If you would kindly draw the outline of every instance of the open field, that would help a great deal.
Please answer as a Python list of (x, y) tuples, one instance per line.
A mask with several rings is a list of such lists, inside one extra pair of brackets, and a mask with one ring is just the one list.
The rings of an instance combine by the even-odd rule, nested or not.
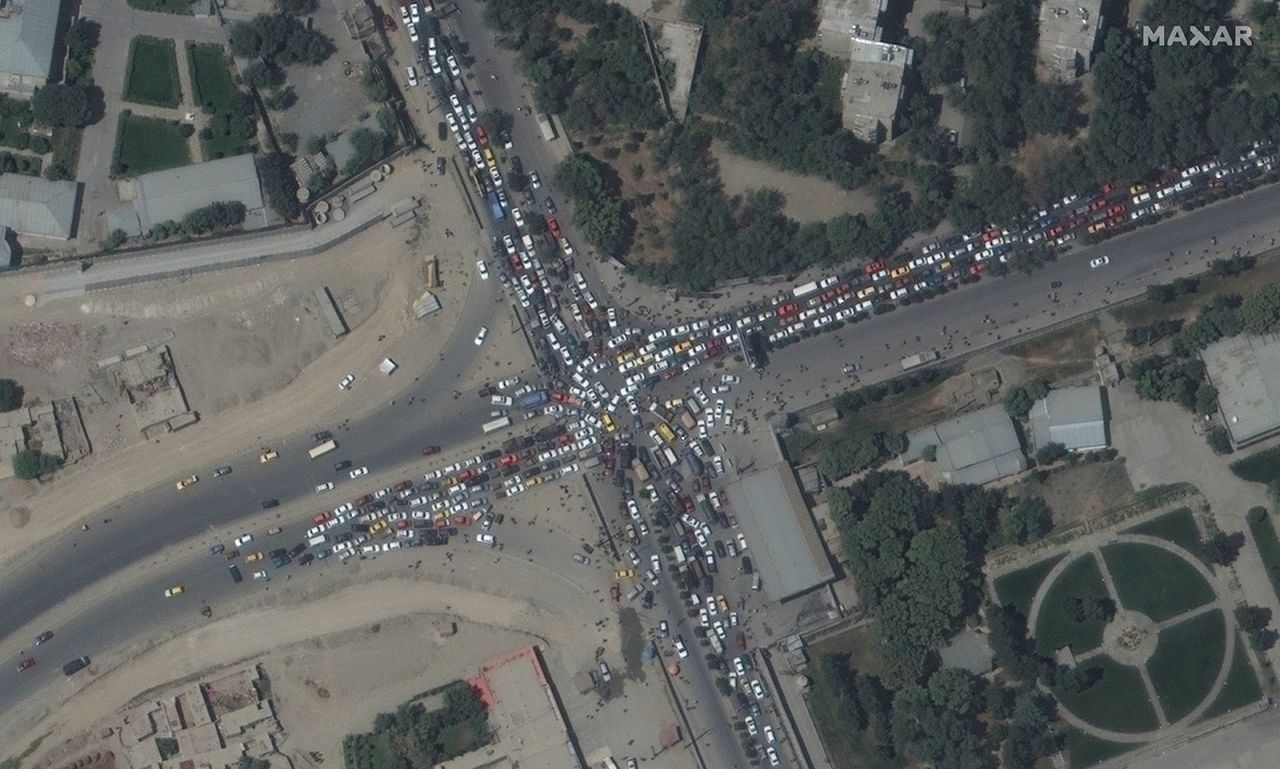
[(1203, 700), (1210, 695), (1225, 653), (1224, 638), (1224, 618), (1221, 611), (1215, 610), (1197, 616), (1160, 631), (1157, 649), (1147, 663), (1147, 667), (1166, 717), (1172, 723), (1186, 716)]
[(993, 582), (998, 600), (1003, 604), (1010, 604), (1017, 608), (1025, 617), (1028, 613), (1037, 590), (1048, 574), (1063, 556), (1058, 555), (1002, 575)]
[(120, 171), (117, 175), (130, 176), (186, 165), (192, 161), (187, 139), (182, 135), (182, 126), (172, 121), (156, 118), (144, 117), (121, 113), (116, 150), (115, 170)]
[(1015, 493), (1039, 496), (1050, 501), (1055, 528), (1065, 528), (1106, 512), (1132, 503), (1136, 497), (1122, 459), (1103, 462), (1081, 462), (1073, 466), (1068, 465), (1050, 470), (1042, 481), (1038, 473), (1027, 473)]
[(1102, 640), (1103, 630), (1106, 623), (1091, 619), (1078, 623), (1069, 613), (1071, 599), (1108, 598), (1108, 593), (1102, 577), (1099, 565), (1092, 555), (1084, 555), (1065, 568), (1049, 588), (1035, 626), (1032, 630), (1037, 646), (1041, 653), (1051, 655), (1062, 646), (1070, 646), (1073, 652), (1078, 655), (1098, 647)]
[(1083, 692), (1075, 693), (1059, 688), (1053, 692), (1062, 704), (1083, 720), (1096, 726), (1122, 732), (1143, 732), (1157, 728), (1158, 723), (1154, 709), (1149, 702), (1138, 669), (1117, 662), (1106, 656), (1101, 656), (1087, 662), (1085, 667), (1101, 669), (1103, 678)]
[(1103, 337), (1097, 319), (1088, 319), (1071, 325), (1057, 331), (1035, 337), (1025, 342), (1012, 345), (1002, 350), (1002, 354), (1018, 361), (1026, 367), (1025, 382), (1039, 377), (1051, 381), (1073, 377), (1092, 370), (1094, 363), (1093, 350)]
[(1178, 556), (1150, 545), (1135, 543), (1118, 543), (1104, 547), (1102, 551), (1123, 606), (1127, 609), (1139, 611), (1158, 623), (1215, 600), (1214, 590), (1191, 565)]
[(1280, 280), (1280, 259), (1261, 259), (1254, 268), (1236, 276), (1225, 278), (1205, 276), (1200, 279), (1198, 291), (1180, 296), (1172, 302), (1164, 303), (1146, 301), (1111, 311), (1111, 315), (1124, 326), (1146, 325), (1162, 320), (1178, 318), (1192, 318), (1199, 307), (1209, 304), (1217, 297), (1232, 294), (1247, 298), (1263, 287)]
[(187, 42), (187, 56), (195, 103), (202, 107), (220, 108), (225, 107), (236, 93), (237, 89), (228, 66), (225, 49), (221, 45), (209, 43), (199, 44)]
[(176, 108), (181, 102), (182, 97), (174, 41), (146, 36), (137, 36), (131, 42), (124, 96), (125, 101), (168, 108)]
[(1177, 545), (1202, 558), (1200, 532), (1196, 525), (1191, 508), (1183, 507), (1164, 514), (1126, 530), (1125, 533), (1140, 534), (1164, 539)]

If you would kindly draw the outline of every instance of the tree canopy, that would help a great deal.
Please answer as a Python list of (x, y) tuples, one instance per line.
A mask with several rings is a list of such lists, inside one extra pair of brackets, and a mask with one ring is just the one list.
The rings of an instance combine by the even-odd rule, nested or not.
[(55, 128), (81, 128), (93, 122), (95, 109), (94, 88), (83, 84), (70, 85), (60, 84), (49, 84), (38, 89), (32, 98), (31, 105), (34, 119), (42, 124)]
[(297, 64), (318, 64), (324, 61), (336, 50), (333, 41), (323, 34), (308, 27), (292, 15), (280, 14), (259, 14), (250, 20), (232, 23), (229, 36), (233, 54), (239, 58), (260, 59), (282, 66)]

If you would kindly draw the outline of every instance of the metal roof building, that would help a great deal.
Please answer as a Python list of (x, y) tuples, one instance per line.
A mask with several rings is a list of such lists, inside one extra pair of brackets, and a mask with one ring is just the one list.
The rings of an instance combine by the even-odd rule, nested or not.
[(1224, 426), (1228, 431), (1234, 447), (1243, 447), (1280, 432), (1280, 335), (1257, 336), (1242, 334), (1215, 342), (1204, 349), (1201, 354), (1209, 379), (1218, 392), (1218, 403)]
[(908, 434), (908, 448), (901, 458), (904, 464), (921, 459), (928, 446), (936, 446), (936, 461), (944, 476), (949, 482), (959, 484), (984, 484), (1024, 470), (1026, 463), (1013, 422), (1002, 406), (991, 406), (986, 408), (920, 429)]
[(55, 181), (9, 173), (0, 175), (0, 226), (6, 226), (21, 235), (29, 235), (67, 240), (74, 237), (78, 218), (81, 190), (81, 184), (73, 181)]
[(271, 225), (274, 214), (265, 204), (253, 155), (246, 154), (140, 175), (133, 180), (135, 197), (132, 202), (108, 212), (109, 229), (121, 229), (131, 236), (137, 236), (148, 232), (157, 224), (168, 221), (181, 221), (187, 214), (216, 202), (239, 201), (247, 207), (244, 229), (257, 229)]
[(1101, 388), (1085, 386), (1051, 390), (1045, 398), (1036, 402), (1030, 412), (1029, 417), (1035, 448), (1039, 449), (1051, 443), (1058, 443), (1073, 451), (1088, 451), (1106, 448), (1109, 444)]
[(8, 0), (0, 3), (0, 91), (20, 95), (29, 95), (37, 88), (46, 84), (50, 80), (61, 5), (61, 0)]
[(726, 492), (749, 546), (748, 554), (761, 578), (761, 588), (773, 600), (784, 601), (831, 581), (834, 577), (833, 568), (790, 466), (783, 460), (766, 469), (741, 478), (726, 487)]

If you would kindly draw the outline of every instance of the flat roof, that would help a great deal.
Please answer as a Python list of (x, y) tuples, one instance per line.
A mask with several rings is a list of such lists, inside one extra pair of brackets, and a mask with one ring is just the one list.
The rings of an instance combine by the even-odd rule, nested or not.
[(819, 11), (819, 19), (816, 38), (820, 49), (839, 58), (848, 54), (853, 39), (879, 40), (881, 35), (880, 18), (887, 5), (887, 0), (822, 0)]
[(490, 723), (497, 737), (490, 745), (440, 764), (440, 769), (473, 769), (508, 766), (524, 769), (563, 769), (583, 766), (570, 734), (537, 647), (530, 645), (487, 661), (481, 667), (478, 676), (470, 681), (479, 691), (489, 711)]
[(1242, 334), (1215, 342), (1200, 352), (1211, 382), (1218, 392), (1218, 403), (1224, 424), (1236, 446), (1247, 445), (1280, 430), (1280, 335), (1272, 334), (1261, 336)]
[(14, 76), (49, 79), (61, 5), (61, 0), (8, 0), (0, 11), (0, 76)]
[(826, 583), (834, 578), (833, 569), (790, 466), (784, 461), (738, 480), (725, 487), (732, 507), (747, 539), (754, 567), (761, 577), (762, 588), (772, 599), (781, 601)]
[(66, 240), (74, 237), (80, 202), (80, 186), (78, 182), (62, 180), (54, 181), (41, 178), (9, 173), (0, 175), (0, 225), (8, 227), (18, 234), (32, 235)]
[(1040, 63), (1064, 78), (1074, 78), (1089, 68), (1092, 52), (1096, 46), (1101, 32), (1101, 0), (1073, 0), (1069, 2), (1052, 2), (1047, 0), (1040, 5), (1038, 52)]
[(908, 449), (901, 457), (904, 464), (921, 459), (927, 446), (936, 446), (936, 461), (945, 478), (950, 482), (960, 484), (984, 484), (1021, 471), (1026, 464), (1013, 422), (1001, 405), (992, 406), (908, 433)]
[(903, 91), (902, 84), (906, 68), (914, 58), (912, 50), (902, 46), (871, 41), (858, 40), (851, 44), (846, 71), (841, 83), (842, 124), (865, 141), (877, 142), (891, 134)]
[(268, 225), (267, 212), (253, 155), (244, 154), (141, 175), (134, 180), (139, 193), (134, 205), (144, 232), (156, 224), (167, 221), (181, 221), (187, 214), (216, 202), (239, 201), (247, 208), (245, 227), (251, 229)]
[(1109, 444), (1101, 388), (1096, 386), (1084, 386), (1051, 390), (1048, 395), (1034, 404), (1029, 415), (1035, 447), (1039, 449), (1050, 443), (1060, 443), (1070, 450), (1088, 450), (1104, 448)]

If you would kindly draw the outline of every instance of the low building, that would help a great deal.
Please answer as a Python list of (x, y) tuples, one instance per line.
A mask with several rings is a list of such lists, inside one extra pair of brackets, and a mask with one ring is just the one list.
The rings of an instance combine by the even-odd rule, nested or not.
[(816, 410), (808, 414), (807, 420), (814, 431), (824, 431), (839, 423), (841, 416), (838, 410), (834, 407), (825, 407)]
[(107, 213), (109, 230), (118, 229), (133, 237), (149, 233), (155, 225), (165, 222), (180, 222), (187, 214), (217, 202), (239, 202), (245, 205), (246, 215), (243, 227), (249, 230), (263, 228), (275, 223), (275, 214), (265, 203), (253, 154), (245, 154), (141, 175), (132, 180), (133, 196), (132, 201)]
[(76, 234), (81, 198), (81, 184), (73, 181), (56, 181), (16, 174), (0, 174), (0, 227), (7, 227), (17, 234), (64, 240), (72, 239)]
[(849, 54), (854, 40), (880, 41), (881, 34), (880, 19), (887, 6), (887, 0), (821, 0), (816, 41), (821, 50), (837, 58), (845, 59)]
[(856, 40), (851, 43), (851, 49), (841, 87), (842, 121), (843, 127), (865, 142), (876, 144), (893, 137), (895, 120), (902, 98), (905, 72), (913, 58), (912, 50), (902, 46), (866, 40)]
[(1026, 468), (1026, 461), (1012, 420), (1002, 406), (992, 406), (908, 433), (908, 448), (901, 458), (903, 465), (926, 458), (931, 449), (942, 475), (948, 482), (958, 484), (985, 484), (1021, 471)]
[(741, 478), (726, 487), (726, 493), (749, 545), (754, 569), (760, 575), (762, 589), (773, 600), (784, 601), (810, 591), (835, 579), (832, 564), (817, 530), (816, 523), (805, 502), (793, 472), (785, 461), (779, 461), (771, 467)]
[(1215, 342), (1200, 352), (1210, 381), (1217, 391), (1219, 411), (1233, 446), (1237, 449), (1257, 442), (1280, 432), (1280, 335), (1272, 334), (1261, 336), (1242, 334)]
[(12, 231), (6, 226), (0, 226), (0, 270), (6, 270), (11, 269), (17, 266), (17, 251), (16, 247), (12, 242)]
[(1034, 404), (1029, 414), (1029, 418), (1035, 449), (1040, 449), (1051, 443), (1061, 444), (1071, 451), (1091, 451), (1103, 449), (1109, 445), (1106, 417), (1102, 391), (1099, 387), (1086, 386), (1056, 389)]
[(0, 92), (28, 98), (36, 89), (50, 82), (54, 65), (54, 53), (62, 4), (60, 0), (2, 0), (0, 4)]
[(1061, 80), (1070, 80), (1080, 76), (1090, 68), (1093, 52), (1099, 43), (1102, 29), (1101, 0), (1074, 0), (1070, 3), (1047, 0), (1040, 5), (1037, 58), (1041, 66), (1048, 70), (1051, 75)]

